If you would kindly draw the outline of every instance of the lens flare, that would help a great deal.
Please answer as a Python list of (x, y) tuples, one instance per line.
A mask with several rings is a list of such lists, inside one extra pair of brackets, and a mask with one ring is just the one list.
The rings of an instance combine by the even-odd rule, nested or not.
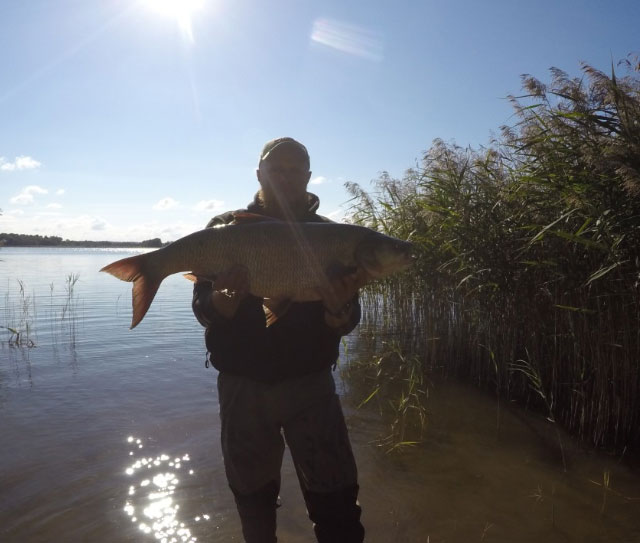
[(192, 43), (194, 42), (192, 26), (192, 20), (195, 14), (203, 8), (205, 4), (205, 0), (143, 0), (143, 3), (151, 10), (161, 15), (175, 19), (183, 35)]
[(342, 22), (323, 18), (315, 20), (312, 31), (311, 36), (312, 41), (354, 56), (377, 62), (383, 61), (383, 52), (382, 41), (371, 31), (366, 28)]

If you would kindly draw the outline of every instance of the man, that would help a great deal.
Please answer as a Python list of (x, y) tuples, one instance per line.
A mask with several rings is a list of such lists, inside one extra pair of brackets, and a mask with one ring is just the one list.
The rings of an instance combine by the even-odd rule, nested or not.
[[(285, 438), (291, 453), (307, 508), (319, 543), (351, 543), (364, 541), (364, 530), (360, 522), (356, 467), (332, 374), (337, 358), (341, 336), (350, 332), (361, 319), (357, 291), (364, 282), (361, 272), (331, 271), (328, 286), (321, 290), (322, 301), (291, 304), (272, 313), (266, 301), (249, 294), (249, 279), (243, 267), (235, 266), (219, 274), (214, 281), (199, 280), (194, 287), (193, 310), (200, 323), (206, 327), (205, 339), (210, 361), (219, 372), (218, 383), (221, 423), (221, 438), (226, 474), (235, 498), (246, 543), (271, 543), (276, 541), (276, 511)], [(295, 226), (296, 222), (329, 222), (315, 213), (319, 204), (318, 197), (306, 191), (311, 174), (309, 156), (306, 147), (292, 138), (278, 138), (267, 143), (262, 151), (257, 172), (260, 190), (246, 210), (226, 213), (213, 218), (207, 226), (212, 227), (246, 219), (243, 214), (250, 213), (266, 220), (279, 219)]]

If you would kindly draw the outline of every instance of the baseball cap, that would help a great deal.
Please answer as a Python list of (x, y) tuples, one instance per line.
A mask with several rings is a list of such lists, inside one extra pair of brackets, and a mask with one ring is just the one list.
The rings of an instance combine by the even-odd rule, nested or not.
[(260, 155), (260, 161), (266, 160), (271, 152), (277, 148), (285, 145), (296, 149), (302, 153), (309, 164), (310, 160), (308, 152), (304, 145), (291, 137), (282, 137), (271, 140), (265, 144)]

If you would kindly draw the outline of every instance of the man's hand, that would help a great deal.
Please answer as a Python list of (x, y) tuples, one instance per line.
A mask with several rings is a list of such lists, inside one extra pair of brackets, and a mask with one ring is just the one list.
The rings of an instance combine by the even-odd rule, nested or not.
[[(211, 296), (211, 302), (215, 310), (223, 317), (230, 319), (234, 316), (240, 304), (249, 294), (250, 286), (247, 269), (242, 266), (236, 265), (218, 274), (214, 280), (210, 281), (213, 289)], [(205, 281), (208, 279), (199, 279), (199, 281)]]
[(328, 285), (318, 289), (327, 312), (326, 319), (328, 324), (332, 326), (337, 326), (342, 324), (347, 321), (351, 313), (351, 304), (358, 291), (368, 281), (368, 274), (362, 269), (358, 268), (356, 271), (339, 272), (330, 274)]

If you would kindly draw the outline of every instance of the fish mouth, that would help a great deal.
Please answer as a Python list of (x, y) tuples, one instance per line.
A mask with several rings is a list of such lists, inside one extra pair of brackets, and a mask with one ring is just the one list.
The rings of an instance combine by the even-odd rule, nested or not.
[(410, 264), (417, 260), (417, 247), (412, 243), (406, 240), (403, 244), (403, 256), (405, 261)]
[(397, 261), (399, 270), (403, 270), (413, 265), (417, 260), (416, 249), (414, 245), (404, 241), (403, 245), (398, 253)]
[(413, 253), (408, 253), (410, 254), (405, 255), (404, 262), (405, 267), (409, 267), (413, 265), (417, 261), (417, 257), (418, 256)]

